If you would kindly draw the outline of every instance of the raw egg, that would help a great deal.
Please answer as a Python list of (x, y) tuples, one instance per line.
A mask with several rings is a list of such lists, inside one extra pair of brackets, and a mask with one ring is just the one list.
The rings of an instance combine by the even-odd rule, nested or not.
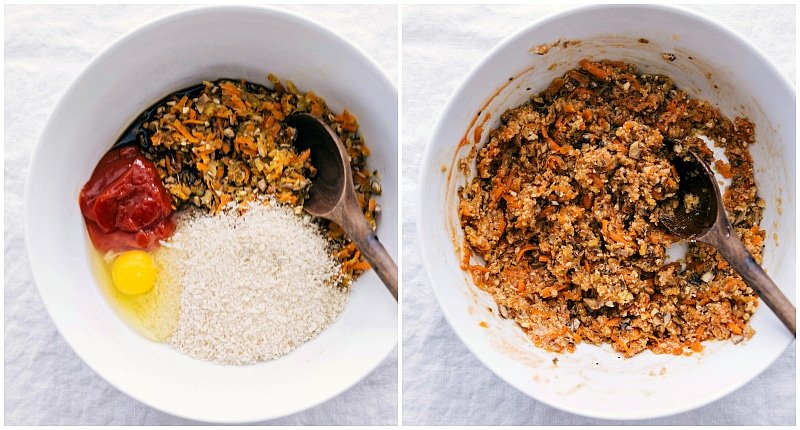
[(142, 294), (150, 290), (154, 285), (156, 280), (157, 272), (154, 260), (147, 252), (138, 250), (123, 252), (114, 261), (112, 265), (111, 272), (113, 283), (120, 291), (128, 295), (137, 295)]

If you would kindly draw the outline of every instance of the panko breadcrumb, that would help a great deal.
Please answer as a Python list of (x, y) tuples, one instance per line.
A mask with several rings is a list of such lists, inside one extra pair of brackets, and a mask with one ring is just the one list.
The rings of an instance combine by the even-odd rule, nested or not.
[[(660, 214), (676, 209), (679, 178), (670, 160), (693, 150), (711, 165), (715, 159), (701, 135), (723, 148), (730, 163), (724, 174), (732, 179), (723, 200), (737, 234), (759, 263), (765, 234), (759, 227), (765, 202), (757, 196), (748, 144), (754, 143), (754, 125), (744, 118), (729, 120), (707, 101), (690, 98), (666, 76), (642, 74), (635, 65), (617, 61), (582, 61), (578, 68), (553, 81), (546, 90), (523, 105), (505, 112), (474, 160), (478, 173), (460, 192), (459, 214), (465, 237), (463, 265), (478, 287), (493, 295), (502, 315), (515, 320), (536, 346), (552, 351), (573, 351), (578, 342), (607, 343), (627, 358), (648, 349), (656, 353), (685, 354), (704, 349), (701, 342), (711, 339), (739, 341), (754, 334), (748, 322), (758, 304), (757, 296), (712, 247), (691, 242), (686, 255), (677, 262), (667, 263), (667, 247), (679, 240), (660, 225)], [(484, 261), (470, 261), (471, 252)], [(690, 200), (686, 206), (706, 203)]]
[(182, 212), (178, 228), (167, 244), (156, 253), (156, 260), (180, 290), (180, 315), (168, 340), (172, 346), (193, 357), (225, 364), (249, 364), (272, 359), (286, 354), (316, 336), (337, 318), (349, 298), (349, 288), (339, 286), (337, 280), (341, 276), (339, 265), (328, 252), (328, 242), (309, 216), (298, 217), (287, 206), (265, 201), (251, 204), (246, 212), (240, 214), (232, 204), (219, 213), (213, 215), (194, 209)]

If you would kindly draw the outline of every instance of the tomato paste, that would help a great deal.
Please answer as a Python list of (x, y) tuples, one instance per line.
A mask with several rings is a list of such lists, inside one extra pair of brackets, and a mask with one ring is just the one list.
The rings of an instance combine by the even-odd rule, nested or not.
[(99, 162), (90, 179), (83, 187), (80, 194), (80, 207), (91, 239), (95, 247), (102, 251), (121, 251), (133, 249), (151, 249), (162, 239), (169, 237), (175, 231), (175, 225), (171, 217), (173, 211), (170, 197), (162, 183), (158, 171), (153, 163), (143, 156), (136, 146), (129, 146), (109, 151)]

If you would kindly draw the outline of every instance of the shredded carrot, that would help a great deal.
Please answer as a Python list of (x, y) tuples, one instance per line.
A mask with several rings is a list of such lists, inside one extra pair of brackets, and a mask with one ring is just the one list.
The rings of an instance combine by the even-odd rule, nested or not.
[(553, 139), (548, 138), (547, 141), (549, 148), (553, 151), (563, 155), (568, 155), (570, 152), (571, 148), (567, 145), (562, 146), (557, 144)]
[(162, 136), (163, 136), (161, 132), (155, 132), (151, 137), (151, 142), (152, 146), (159, 146), (161, 143)]
[(761, 234), (762, 231), (758, 225), (752, 227), (750, 231), (753, 233), (752, 240), (753, 245), (760, 247), (763, 243), (763, 237)]
[(583, 74), (576, 70), (572, 70), (566, 73), (571, 78), (578, 82), (581, 86), (586, 86), (589, 84), (589, 80), (587, 76)]
[(228, 82), (224, 82), (219, 85), (223, 92), (233, 96), (240, 97), (241, 93), (237, 87), (232, 83)]
[(502, 195), (507, 191), (503, 185), (497, 185), (490, 193), (490, 201), (493, 206), (495, 206), (499, 200)]
[(579, 63), (579, 66), (586, 71), (601, 80), (606, 80), (609, 76), (607, 72), (596, 63), (594, 63), (586, 59), (582, 59)]
[(507, 226), (507, 222), (506, 222), (505, 218), (500, 218), (498, 225), (497, 231), (499, 235), (502, 235), (504, 233)]
[(310, 148), (308, 148), (300, 153), (297, 158), (300, 163), (302, 163), (309, 159), (310, 155)]
[(188, 100), (188, 97), (184, 95), (172, 108), (173, 111), (177, 112), (182, 110)]
[(603, 181), (601, 177), (596, 173), (591, 172), (589, 175), (591, 182), (595, 187), (602, 188), (603, 186)]
[(192, 143), (197, 143), (198, 139), (191, 135), (189, 132), (180, 121), (176, 119), (172, 124), (175, 129), (188, 140)]
[(549, 298), (553, 297), (557, 295), (557, 293), (553, 288), (548, 286), (538, 291), (538, 294), (543, 298)]
[(556, 211), (556, 206), (550, 205), (541, 210), (538, 215), (539, 217), (546, 216)]
[(220, 202), (218, 206), (218, 210), (220, 210), (224, 208), (227, 204), (233, 200), (231, 196), (227, 194), (222, 194), (220, 197)]
[(312, 115), (320, 117), (323, 112), (323, 109), (319, 99), (314, 92), (310, 91), (306, 93), (310, 101), (311, 107), (310, 111)]
[(500, 198), (503, 199), (506, 203), (507, 208), (513, 209), (517, 209), (521, 206), (519, 202), (516, 198), (509, 194), (505, 194)]
[(222, 89), (222, 93), (228, 96), (230, 103), (237, 112), (240, 112), (248, 108), (244, 101), (242, 101), (242, 94), (237, 87), (233, 83), (229, 82), (223, 82), (218, 86)]
[(578, 289), (574, 288), (567, 291), (565, 291), (560, 295), (566, 300), (577, 301), (581, 299), (581, 291)]
[(551, 83), (545, 91), (547, 93), (551, 95), (555, 95), (561, 88), (563, 88), (566, 83), (565, 79), (559, 78), (555, 78)]
[(730, 322), (726, 324), (726, 325), (729, 330), (735, 334), (740, 335), (743, 333), (742, 327), (739, 325), (732, 322)]
[(563, 161), (559, 156), (555, 155), (549, 155), (546, 161), (546, 165), (548, 169), (555, 170), (560, 169), (564, 162)]
[(528, 245), (519, 249), (516, 254), (516, 262), (520, 261), (524, 253), (528, 251), (534, 250), (537, 248), (533, 245)]
[(474, 132), (473, 138), (473, 142), (475, 142), (476, 143), (481, 141), (483, 131), (483, 127), (479, 125), (480, 126), (477, 126)]
[(554, 331), (550, 332), (546, 335), (545, 339), (547, 342), (551, 342), (557, 338), (562, 336), (566, 334), (568, 329), (566, 326), (562, 326), (558, 331)]
[(350, 269), (364, 271), (370, 269), (371, 267), (369, 263), (365, 261), (361, 261), (350, 266)]
[(336, 121), (341, 123), (342, 129), (349, 132), (354, 132), (358, 129), (355, 121), (355, 117), (346, 109), (344, 109), (343, 113), (335, 117)]
[(696, 337), (698, 341), (701, 341), (705, 339), (705, 327), (703, 326), (699, 326), (697, 329), (696, 333)]
[(517, 169), (513, 168), (506, 177), (503, 183), (506, 189), (511, 189), (511, 185), (514, 179), (518, 177), (517, 174)]
[(291, 205), (295, 205), (297, 200), (297, 196), (295, 196), (288, 192), (285, 192), (278, 195), (277, 198), (280, 203), (290, 203)]
[(733, 174), (731, 170), (731, 165), (728, 163), (726, 163), (721, 160), (716, 160), (714, 164), (714, 165), (722, 176), (727, 179), (728, 179), (732, 178)]
[(471, 256), (471, 250), (465, 238), (462, 248), (462, 256), (461, 265), (462, 271), (470, 266), (469, 264)]
[(627, 239), (623, 236), (619, 234), (612, 232), (608, 229), (609, 221), (604, 218), (601, 222), (601, 228), (603, 235), (611, 239), (615, 242), (618, 242), (626, 244), (632, 244), (632, 242)]
[[(730, 278), (725, 281), (725, 283), (723, 287), (726, 291), (732, 291), (736, 288), (738, 284), (742, 283), (744, 282), (740, 280), (735, 278)], [(715, 286), (710, 289), (710, 292), (714, 293), (718, 293), (719, 291), (719, 287), (715, 285)]]
[(625, 343), (624, 339), (612, 333), (611, 337), (614, 344), (615, 345), (624, 352), (625, 356), (627, 357), (631, 355), (631, 351), (627, 343)]

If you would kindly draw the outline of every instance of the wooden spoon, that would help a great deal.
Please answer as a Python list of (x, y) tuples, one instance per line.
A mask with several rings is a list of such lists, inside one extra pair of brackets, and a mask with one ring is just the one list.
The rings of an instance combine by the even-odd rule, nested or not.
[(397, 293), (398, 273), (396, 264), (381, 243), (365, 217), (358, 203), (353, 184), (349, 158), (344, 146), (334, 131), (317, 117), (305, 113), (293, 114), (286, 120), (289, 125), (297, 130), (294, 139), (294, 146), (300, 151), (310, 148), (310, 157), (312, 165), (318, 170), (313, 180), (308, 199), (304, 203), (304, 210), (313, 216), (324, 218), (334, 222), (342, 227), (397, 301)]
[[(680, 187), (678, 192), (679, 206), (671, 216), (661, 216), (661, 223), (674, 234), (682, 238), (703, 243), (714, 247), (738, 273), (749, 287), (756, 291), (763, 300), (796, 338), (796, 309), (763, 270), (739, 239), (727, 217), (715, 176), (706, 163), (692, 151), (690, 158), (678, 158), (674, 164), (680, 178)], [(691, 194), (699, 198), (699, 203), (687, 212), (684, 199), (687, 194)]]

